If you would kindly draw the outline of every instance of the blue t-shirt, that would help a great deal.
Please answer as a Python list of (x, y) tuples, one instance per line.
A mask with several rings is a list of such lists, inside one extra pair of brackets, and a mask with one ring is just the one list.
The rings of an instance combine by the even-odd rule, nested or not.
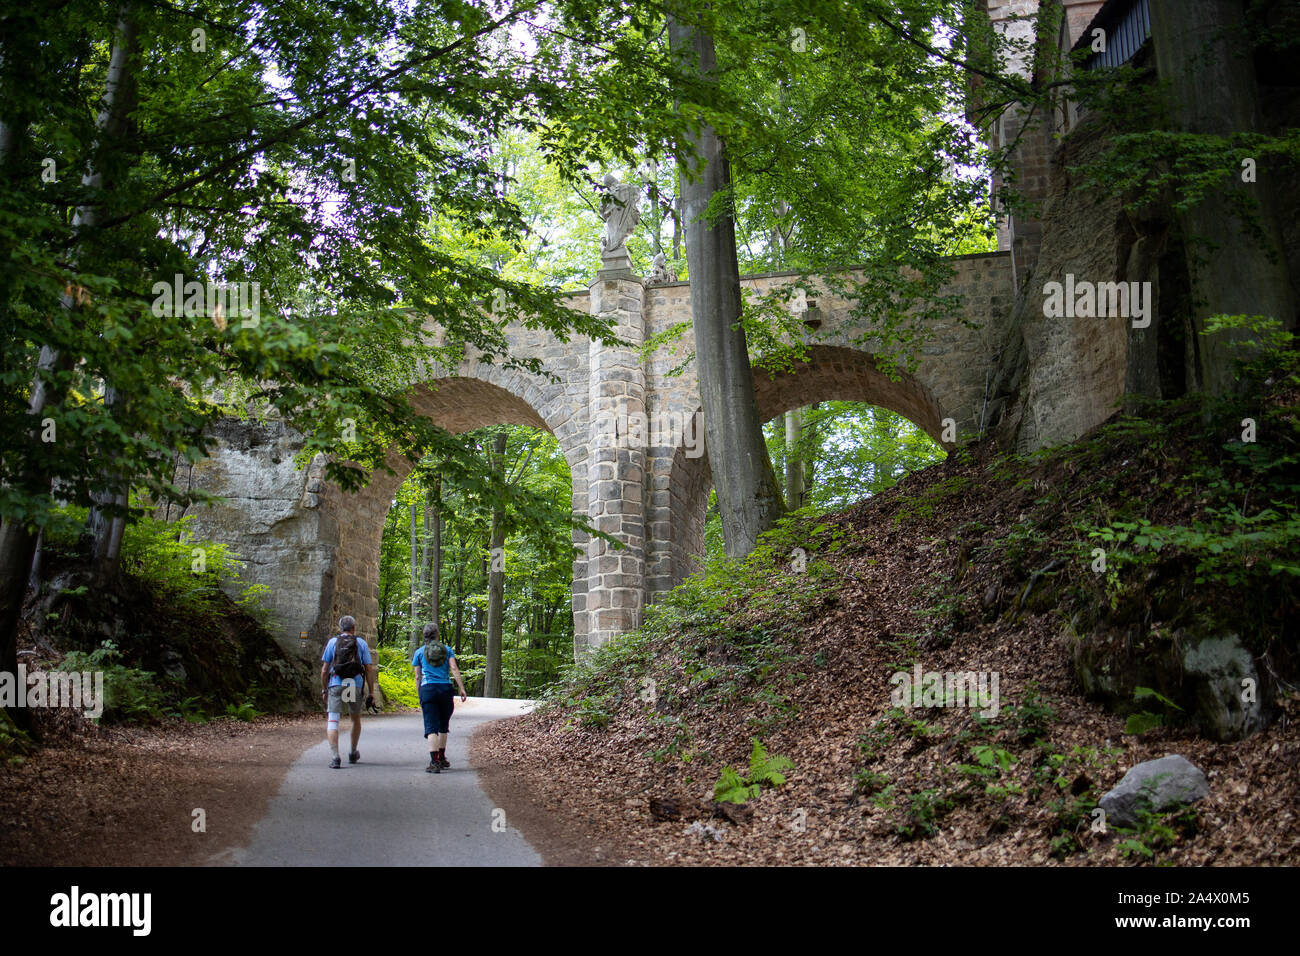
[(455, 652), (450, 646), (446, 646), (447, 655), (442, 664), (436, 667), (429, 664), (425, 659), (424, 648), (422, 644), (413, 657), (412, 662), (412, 667), (420, 667), (422, 671), (422, 684), (451, 683), (450, 668), (450, 662), (455, 656)]
[[(357, 644), (359, 659), (363, 665), (370, 665), (372, 661), (368, 646), (364, 639), (357, 637)], [(332, 663), (334, 656), (337, 639), (337, 636), (330, 639), (324, 649), (322, 656), (322, 662)], [(347, 679), (355, 685), (358, 692), (364, 687), (364, 672)], [(329, 685), (331, 687), (340, 685), (343, 679), (331, 671)]]

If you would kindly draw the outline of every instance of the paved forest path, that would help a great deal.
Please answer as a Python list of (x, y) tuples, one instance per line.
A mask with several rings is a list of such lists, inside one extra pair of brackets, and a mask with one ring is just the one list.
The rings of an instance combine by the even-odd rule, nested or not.
[(211, 863), (242, 866), (539, 866), (540, 856), (486, 796), (468, 762), (468, 740), (480, 724), (526, 712), (533, 702), (472, 697), (464, 705), (457, 698), (446, 755), (453, 767), (438, 774), (426, 773), (427, 747), (422, 737), (422, 718), (418, 713), (363, 717), (359, 763), (348, 765), (349, 724), (346, 716), (339, 733), (343, 769), (332, 770), (321, 717), (321, 741), (296, 760), (246, 846), (220, 854)]

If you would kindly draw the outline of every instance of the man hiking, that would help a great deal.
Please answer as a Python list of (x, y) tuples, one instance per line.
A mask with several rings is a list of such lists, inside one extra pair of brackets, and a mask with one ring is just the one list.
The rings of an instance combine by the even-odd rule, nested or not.
[(376, 670), (366, 641), (355, 635), (355, 619), (346, 614), (338, 622), (340, 634), (330, 639), (323, 650), (321, 671), (322, 697), (326, 699), (327, 721), (327, 739), (332, 753), (331, 768), (337, 769), (342, 767), (338, 746), (339, 722), (343, 711), (346, 707), (351, 715), (351, 746), (348, 763), (357, 763), (360, 758), (358, 746), (361, 729), (361, 682), (364, 674), (367, 691), (364, 704), (373, 709)]
[(467, 701), (467, 697), (462, 679), (456, 663), (454, 650), (441, 642), (438, 627), (434, 622), (424, 625), (423, 633), (424, 643), (415, 653), (412, 660), (412, 666), (419, 688), (419, 698), (423, 715), (424, 733), (428, 746), (430, 761), (425, 772), (438, 773), (451, 767), (445, 755), (450, 719), (454, 708), (452, 676), (459, 687), (462, 704)]

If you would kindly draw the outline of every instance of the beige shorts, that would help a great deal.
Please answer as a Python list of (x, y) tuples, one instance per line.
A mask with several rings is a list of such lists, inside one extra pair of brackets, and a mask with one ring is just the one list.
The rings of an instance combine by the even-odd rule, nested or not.
[[(364, 700), (364, 694), (361, 688), (349, 681), (344, 681), (343, 683), (329, 687), (328, 694), (327, 713), (340, 714), (347, 712), (357, 716), (361, 713)], [(355, 690), (355, 699), (344, 700), (344, 693), (345, 689), (349, 690), (348, 697), (353, 698), (352, 690)]]

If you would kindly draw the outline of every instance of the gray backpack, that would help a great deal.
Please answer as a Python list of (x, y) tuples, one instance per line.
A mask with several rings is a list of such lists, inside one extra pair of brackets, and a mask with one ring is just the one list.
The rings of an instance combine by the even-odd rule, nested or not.
[(430, 640), (425, 642), (423, 646), (425, 663), (429, 666), (434, 668), (442, 666), (447, 661), (447, 646), (440, 641)]

